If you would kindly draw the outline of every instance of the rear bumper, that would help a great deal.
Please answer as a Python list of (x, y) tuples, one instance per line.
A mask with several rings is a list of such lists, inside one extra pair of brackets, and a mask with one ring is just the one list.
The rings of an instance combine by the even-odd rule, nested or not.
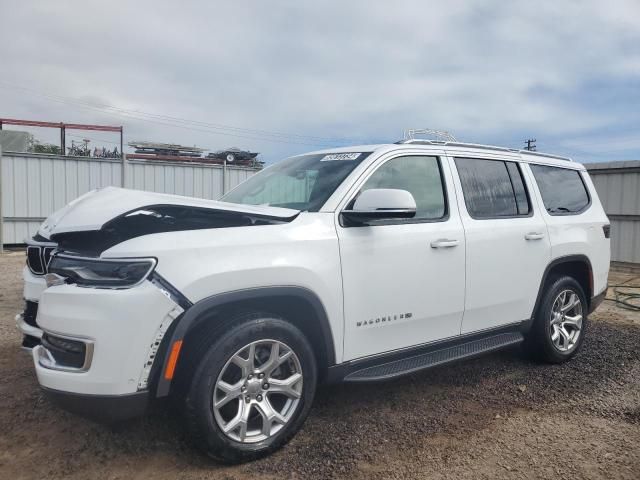
[(45, 394), (53, 403), (70, 412), (101, 423), (115, 423), (142, 416), (147, 409), (149, 401), (149, 393), (145, 391), (122, 395), (92, 395), (67, 392), (41, 387)]

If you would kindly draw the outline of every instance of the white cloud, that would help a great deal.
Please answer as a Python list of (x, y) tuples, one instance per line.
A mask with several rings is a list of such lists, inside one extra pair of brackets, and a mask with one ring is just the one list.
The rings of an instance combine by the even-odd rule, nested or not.
[[(449, 129), (465, 140), (518, 144), (525, 134), (540, 138), (579, 137), (593, 131), (640, 124), (640, 117), (629, 98), (611, 96), (610, 102), (593, 102), (594, 83), (614, 91), (620, 83), (640, 85), (640, 3), (636, 1), (604, 2), (593, 0), (565, 2), (475, 2), (373, 1), (341, 2), (96, 2), (3, 2), (0, 9), (4, 24), (0, 33), (2, 80), (39, 91), (131, 109), (213, 123), (315, 136), (386, 140), (397, 140), (403, 128), (420, 126)], [(223, 136), (119, 118), (21, 93), (0, 85), (0, 115), (59, 121), (124, 123), (128, 138), (172, 141), (215, 148), (236, 145), (265, 152), (266, 159), (314, 148)]]

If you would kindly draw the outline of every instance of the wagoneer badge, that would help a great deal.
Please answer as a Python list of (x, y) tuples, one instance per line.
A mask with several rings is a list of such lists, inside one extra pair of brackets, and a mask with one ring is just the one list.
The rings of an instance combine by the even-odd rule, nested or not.
[(409, 319), (412, 317), (412, 312), (407, 312), (409, 313), (405, 313), (376, 317), (375, 319), (371, 319), (357, 322), (356, 325), (358, 327), (362, 327), (376, 325), (380, 325), (385, 324), (390, 322), (394, 322), (398, 320)]

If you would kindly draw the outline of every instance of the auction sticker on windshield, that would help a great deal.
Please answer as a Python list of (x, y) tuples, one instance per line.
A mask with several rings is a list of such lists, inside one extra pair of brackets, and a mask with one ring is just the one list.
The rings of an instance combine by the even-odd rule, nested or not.
[(322, 162), (327, 161), (338, 161), (351, 160), (355, 160), (362, 154), (360, 153), (338, 153), (336, 154), (331, 154), (327, 155), (321, 159)]

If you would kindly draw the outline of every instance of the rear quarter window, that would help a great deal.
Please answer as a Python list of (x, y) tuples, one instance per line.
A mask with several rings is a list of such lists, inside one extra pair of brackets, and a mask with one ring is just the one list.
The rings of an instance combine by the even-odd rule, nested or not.
[(577, 214), (585, 210), (590, 204), (590, 198), (580, 172), (576, 170), (540, 165), (531, 165), (531, 169), (541, 194), (545, 208), (550, 215), (560, 215)]

